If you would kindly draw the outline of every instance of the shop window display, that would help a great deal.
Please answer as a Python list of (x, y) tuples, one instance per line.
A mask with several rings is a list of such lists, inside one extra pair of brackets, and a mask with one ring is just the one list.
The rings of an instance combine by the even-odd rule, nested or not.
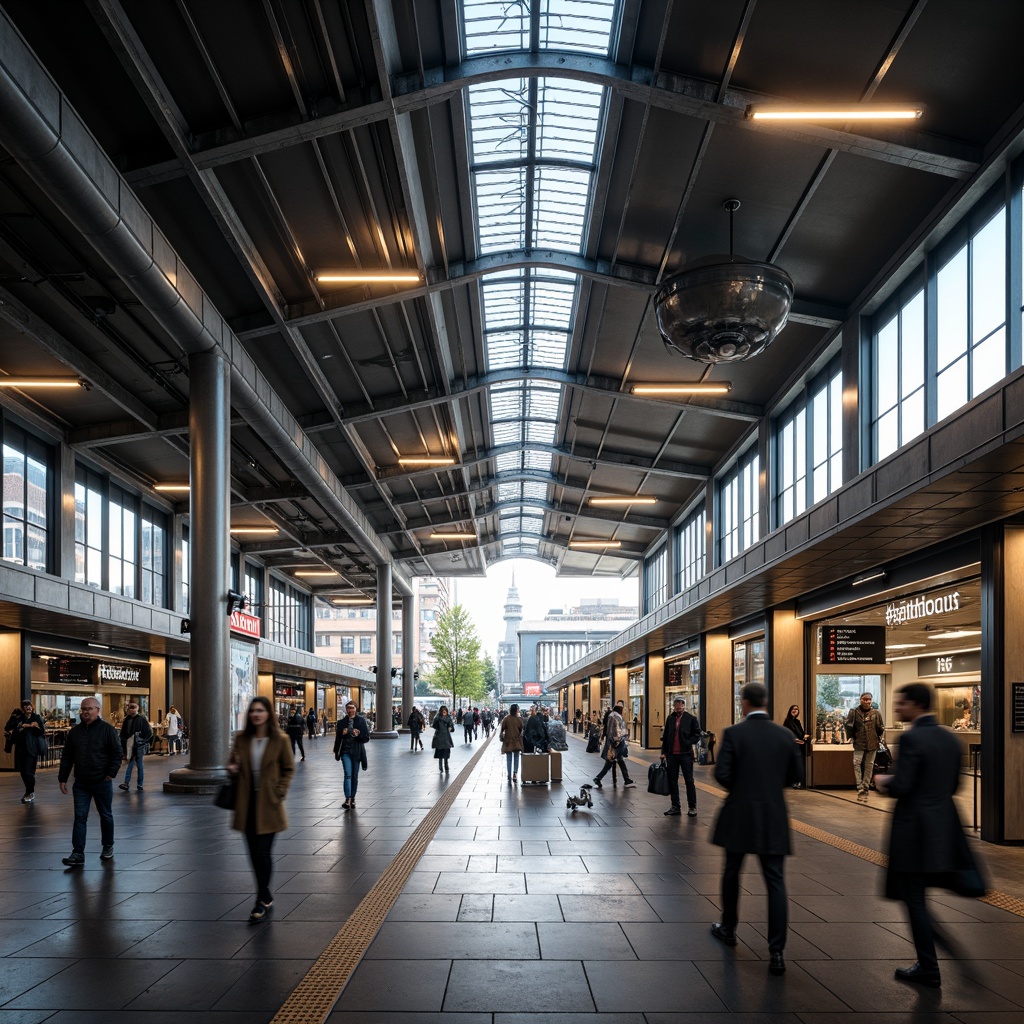
[(861, 694), (868, 692), (872, 694), (872, 707), (881, 708), (882, 680), (881, 675), (841, 674), (819, 673), (816, 678), (815, 713), (815, 743), (827, 745), (852, 745), (852, 737), (847, 735), (846, 722), (850, 710), (858, 705)]

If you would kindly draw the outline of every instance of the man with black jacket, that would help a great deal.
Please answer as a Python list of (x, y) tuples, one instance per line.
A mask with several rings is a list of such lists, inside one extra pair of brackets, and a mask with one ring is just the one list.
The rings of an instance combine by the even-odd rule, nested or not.
[(148, 750), (153, 734), (147, 719), (139, 711), (139, 704), (135, 701), (130, 701), (126, 707), (126, 714), (120, 733), (123, 760), (127, 765), (124, 782), (119, 785), (119, 789), (126, 791), (130, 788), (133, 766), (137, 766), (137, 791), (142, 792), (144, 787), (144, 757)]
[(670, 809), (663, 813), (667, 816), (680, 816), (681, 812), (678, 776), (681, 769), (684, 778), (688, 807), (688, 816), (697, 816), (695, 783), (693, 773), (693, 746), (700, 738), (700, 727), (698, 721), (685, 710), (685, 703), (680, 697), (673, 701), (673, 712), (668, 718), (662, 735), (661, 758), (667, 766), (671, 804)]
[(96, 698), (88, 697), (81, 702), (80, 713), (81, 721), (69, 731), (61, 756), (58, 777), (61, 793), (67, 795), (67, 781), (73, 769), (75, 780), (72, 788), (75, 814), (72, 836), (73, 851), (62, 863), (70, 867), (83, 865), (90, 803), (95, 802), (101, 821), (101, 859), (111, 859), (114, 852), (114, 830), (112, 810), (112, 782), (119, 770), (122, 758), (122, 748), (117, 729), (100, 718), (100, 704)]
[(25, 788), (25, 793), (21, 800), (22, 804), (30, 804), (34, 802), (35, 777), (38, 757), (46, 753), (47, 747), (44, 722), (40, 715), (34, 711), (31, 699), (22, 700), (20, 709), (15, 709), (5, 726), (5, 733), (14, 749), (15, 768), (21, 775)]

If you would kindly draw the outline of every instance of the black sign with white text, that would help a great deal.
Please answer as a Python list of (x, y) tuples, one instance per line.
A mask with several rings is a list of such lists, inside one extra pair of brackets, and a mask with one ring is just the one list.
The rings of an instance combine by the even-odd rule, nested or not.
[(820, 633), (820, 663), (824, 665), (851, 664), (884, 664), (886, 660), (885, 646), (887, 629), (883, 626), (855, 626), (822, 626)]

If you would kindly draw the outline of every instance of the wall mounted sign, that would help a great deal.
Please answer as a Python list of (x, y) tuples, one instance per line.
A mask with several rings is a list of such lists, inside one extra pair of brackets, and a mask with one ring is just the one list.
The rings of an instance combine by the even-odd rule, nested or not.
[(886, 625), (893, 626), (910, 621), (941, 616), (959, 610), (960, 606), (960, 596), (959, 591), (926, 598), (922, 596), (910, 598), (888, 604), (886, 611)]
[(979, 673), (981, 655), (979, 650), (962, 654), (953, 654), (940, 656), (922, 657), (917, 658), (917, 672), (919, 677), (930, 678), (948, 675)]
[(1024, 733), (1024, 682), (1013, 682), (1011, 685), (1012, 696), (1011, 711), (1011, 731), (1014, 733)]
[(110, 664), (101, 662), (98, 666), (98, 676), (100, 684), (117, 684), (126, 685), (130, 683), (137, 684), (141, 683), (142, 673), (141, 668), (136, 666)]
[(258, 640), (261, 636), (261, 621), (259, 617), (235, 609), (230, 616), (230, 628), (232, 632), (243, 634)]
[(820, 631), (820, 664), (825, 665), (852, 664), (886, 664), (886, 628), (881, 626), (823, 626)]
[(522, 685), (522, 691), (524, 695), (531, 696), (542, 696), (543, 690), (541, 683), (537, 682), (524, 682)]

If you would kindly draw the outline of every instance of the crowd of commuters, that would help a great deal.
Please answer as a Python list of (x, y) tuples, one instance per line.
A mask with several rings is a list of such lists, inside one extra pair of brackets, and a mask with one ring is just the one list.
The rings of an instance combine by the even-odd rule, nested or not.
[[(932, 920), (925, 897), (928, 887), (942, 887), (970, 897), (986, 892), (984, 878), (967, 845), (953, 800), (960, 778), (961, 745), (950, 730), (940, 728), (933, 712), (931, 687), (915, 682), (896, 690), (893, 708), (903, 732), (894, 773), (872, 777), (876, 751), (884, 745), (884, 725), (870, 693), (864, 693), (846, 720), (853, 744), (858, 800), (871, 784), (895, 799), (884, 894), (905, 904), (917, 956), (915, 964), (895, 969), (896, 980), (936, 988), (942, 984), (935, 946), (957, 956), (955, 944)], [(725, 730), (713, 777), (726, 792), (710, 840), (725, 850), (721, 887), (721, 920), (710, 927), (713, 937), (730, 947), (738, 944), (740, 872), (747, 853), (758, 856), (767, 892), (769, 973), (779, 976), (786, 972), (784, 953), (788, 930), (784, 863), (792, 848), (784, 789), (803, 784), (812, 739), (800, 720), (800, 706), (791, 705), (781, 727), (769, 720), (767, 688), (751, 682), (740, 689), (742, 720)], [(314, 739), (326, 725), (313, 709), (291, 708), (282, 731), (270, 700), (256, 696), (248, 707), (245, 727), (234, 736), (227, 768), (235, 783), (232, 828), (243, 833), (255, 880), (254, 923), (265, 920), (275, 901), (271, 890), (273, 837), (288, 828), (285, 800), (295, 771), (295, 748), (303, 761), (302, 733)], [(80, 722), (70, 729), (61, 752), (57, 783), (64, 795), (73, 776), (72, 852), (62, 862), (72, 868), (84, 865), (89, 813), (94, 804), (100, 819), (102, 860), (114, 857), (113, 784), (123, 763), (126, 767), (120, 789), (128, 790), (134, 769), (138, 791), (143, 789), (145, 755), (155, 732), (136, 701), (128, 702), (120, 731), (102, 719), (100, 701), (90, 696), (80, 703)], [(423, 750), (422, 732), (433, 729), (431, 745), (441, 776), (448, 776), (456, 726), (461, 723), (467, 744), (497, 726), (509, 784), (517, 784), (523, 752), (564, 749), (564, 725), (541, 706), (533, 706), (525, 719), (515, 703), (507, 714), (462, 707), (454, 717), (443, 705), (430, 722), (414, 707), (408, 720), (412, 752)], [(662, 733), (660, 759), (667, 770), (670, 806), (665, 815), (682, 815), (678, 774), (683, 776), (689, 817), (697, 814), (694, 755), (703, 735), (698, 720), (677, 697)], [(34, 802), (37, 760), (46, 752), (45, 724), (27, 699), (10, 716), (3, 731), (26, 789), (21, 803)], [(360, 771), (366, 768), (371, 724), (350, 700), (335, 731), (334, 754), (344, 769), (344, 810), (355, 809)], [(628, 731), (621, 702), (606, 711), (603, 724), (602, 768), (593, 781), (597, 789), (609, 771), (621, 770), (626, 788), (634, 786), (628, 771)], [(159, 723), (169, 741), (184, 730), (174, 705)], [(581, 729), (586, 717), (576, 714), (573, 729)]]

